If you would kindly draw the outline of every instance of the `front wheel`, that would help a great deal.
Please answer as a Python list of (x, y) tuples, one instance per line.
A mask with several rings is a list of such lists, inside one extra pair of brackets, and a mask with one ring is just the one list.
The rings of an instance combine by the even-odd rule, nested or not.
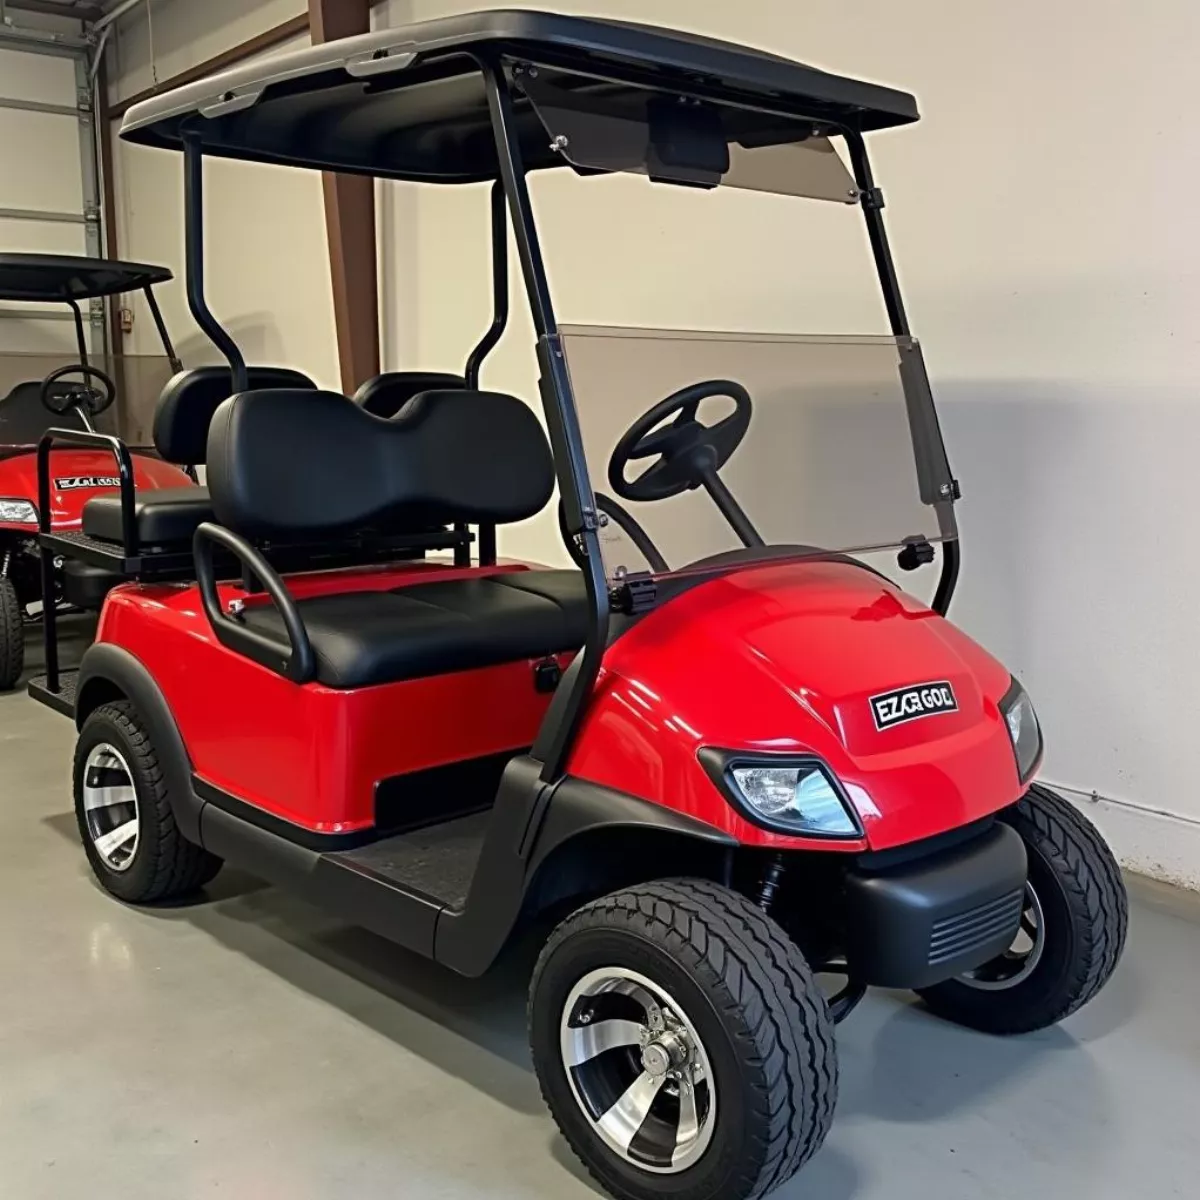
[(530, 1034), (534, 1063), (545, 1099), (567, 1142), (599, 1182), (619, 1200), (740, 1200), (762, 1196), (791, 1177), (820, 1147), (830, 1126), (836, 1099), (837, 1067), (833, 1028), (822, 993), (798, 949), (760, 909), (726, 888), (702, 880), (673, 880), (633, 887), (585, 905), (556, 928), (539, 958), (531, 986)]
[(1021, 929), (1010, 950), (970, 973), (920, 992), (932, 1011), (961, 1024), (996, 1034), (1026, 1033), (1058, 1023), (1092, 999), (1112, 975), (1124, 947), (1128, 918), (1127, 895), (1117, 862), (1094, 826), (1066, 800), (1049, 789), (1035, 784), (1015, 807), (1001, 817), (1020, 834), (1028, 850), (1029, 870)]
[(14, 585), (8, 577), (0, 577), (0, 691), (9, 690), (15, 686), (23, 671), (24, 661), (23, 609)]

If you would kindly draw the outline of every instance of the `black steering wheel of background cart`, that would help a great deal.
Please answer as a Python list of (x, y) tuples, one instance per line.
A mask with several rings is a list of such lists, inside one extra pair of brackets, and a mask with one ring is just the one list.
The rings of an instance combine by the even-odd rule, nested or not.
[[(112, 379), (99, 368), (82, 364), (71, 364), (57, 369), (46, 376), (41, 385), (41, 402), (48, 410), (56, 415), (62, 415), (77, 407), (82, 407), (90, 416), (96, 416), (111, 406), (116, 396), (116, 387)], [(75, 387), (54, 387), (60, 379), (70, 375), (77, 375), (96, 380), (102, 388), (96, 388), (81, 380)]]
[[(729, 380), (710, 380), (683, 388), (652, 407), (625, 432), (612, 453), (608, 471), (609, 484), (622, 499), (644, 502), (662, 500), (696, 488), (714, 477), (729, 459), (747, 433), (752, 413), (752, 402), (746, 387)], [(697, 418), (701, 401), (716, 396), (727, 396), (735, 402), (734, 411), (712, 426), (705, 425)], [(660, 460), (630, 482), (625, 473), (630, 462), (656, 457)], [(673, 416), (669, 424), (662, 423)]]

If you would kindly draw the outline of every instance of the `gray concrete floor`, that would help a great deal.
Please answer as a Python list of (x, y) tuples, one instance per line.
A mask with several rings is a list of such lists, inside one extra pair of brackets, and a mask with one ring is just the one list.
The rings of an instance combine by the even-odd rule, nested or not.
[[(524, 1044), (523, 988), (528, 962), (519, 952), (483, 981), (463, 981), (245, 875), (228, 870), (197, 905), (148, 911), (122, 907), (94, 885), (76, 840), (69, 796), (70, 723), (17, 693), (0, 697), (0, 1192), (4, 1200), (81, 1197), (307, 1200), (314, 1198), (594, 1197), (542, 1107)], [(1200, 1097), (1200, 903), (1152, 885), (1137, 883), (1129, 952), (1108, 991), (1062, 1028), (1016, 1041), (995, 1040), (942, 1024), (904, 996), (873, 995), (839, 1032), (843, 1084), (837, 1121), (825, 1149), (780, 1200), (906, 1200), (1035, 1197), (1195, 1197), (1200, 1168), (1196, 1110)]]

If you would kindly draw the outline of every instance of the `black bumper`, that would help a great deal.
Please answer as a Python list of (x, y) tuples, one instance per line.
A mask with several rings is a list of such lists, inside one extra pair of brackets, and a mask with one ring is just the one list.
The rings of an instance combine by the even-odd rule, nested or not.
[(1007, 825), (998, 822), (970, 841), (894, 867), (875, 870), (859, 865), (846, 877), (846, 956), (853, 976), (870, 985), (910, 989), (926, 987), (982, 965), (1008, 948), (1019, 930), (1027, 868), (1025, 847), (1019, 835)]

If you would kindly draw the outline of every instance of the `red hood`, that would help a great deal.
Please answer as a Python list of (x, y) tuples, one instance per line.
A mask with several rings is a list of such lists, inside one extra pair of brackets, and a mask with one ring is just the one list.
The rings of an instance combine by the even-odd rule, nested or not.
[[(695, 586), (648, 615), (611, 645), (571, 770), (583, 777), (681, 808), (750, 840), (751, 831), (719, 812), (712, 783), (696, 761), (702, 745), (732, 751), (818, 754), (845, 784), (875, 849), (927, 837), (984, 816), (1018, 799), (1021, 789), (1009, 738), (997, 705), (1011, 683), (1008, 671), (957, 628), (893, 585), (857, 566), (812, 561), (747, 569)], [(872, 714), (872, 701), (897, 690), (922, 690), (946, 684), (957, 707), (922, 719), (885, 718), (879, 729)]]
[[(107, 451), (84, 449), (53, 450), (50, 455), (51, 489), (51, 522), (54, 529), (67, 531), (79, 528), (84, 504), (92, 497), (116, 491), (116, 483), (97, 486), (86, 481), (117, 479), (117, 467), (113, 455)], [(28, 449), (0, 459), (0, 498), (28, 500), (36, 506), (38, 494), (36, 452)], [(189, 486), (192, 482), (180, 468), (148, 456), (133, 454), (135, 486), (138, 491)], [(9, 525), (5, 528), (33, 528)]]

